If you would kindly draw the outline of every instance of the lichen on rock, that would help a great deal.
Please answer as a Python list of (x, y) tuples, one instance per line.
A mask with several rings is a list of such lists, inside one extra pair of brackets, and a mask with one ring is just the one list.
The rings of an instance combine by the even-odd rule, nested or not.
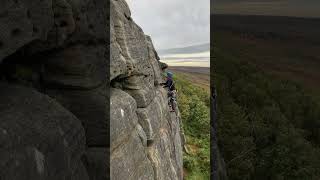
[[(169, 112), (167, 94), (166, 90), (159, 84), (165, 81), (161, 75), (167, 66), (159, 61), (159, 56), (154, 48), (150, 37), (144, 34), (142, 30), (133, 20), (128, 6), (124, 0), (111, 0), (111, 48), (110, 71), (111, 75), (110, 79), (112, 88), (111, 93), (111, 179), (137, 179), (176, 180), (182, 179), (182, 145), (180, 133), (180, 124), (179, 117), (175, 113)], [(121, 116), (121, 109), (123, 108), (125, 116)]]

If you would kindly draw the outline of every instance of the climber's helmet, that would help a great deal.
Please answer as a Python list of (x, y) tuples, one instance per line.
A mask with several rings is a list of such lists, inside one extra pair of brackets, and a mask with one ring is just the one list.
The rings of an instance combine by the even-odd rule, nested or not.
[(173, 77), (173, 73), (171, 72), (167, 72), (167, 77), (172, 78)]

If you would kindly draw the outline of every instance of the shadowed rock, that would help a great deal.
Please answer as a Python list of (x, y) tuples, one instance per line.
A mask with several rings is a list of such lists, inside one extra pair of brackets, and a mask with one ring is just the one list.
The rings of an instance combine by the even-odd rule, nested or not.
[[(1, 142), (11, 143), (10, 150), (13, 154), (6, 160), (1, 161), (0, 179), (4, 178), (9, 180), (20, 179), (70, 179), (74, 180), (89, 179), (106, 179), (107, 167), (102, 161), (108, 161), (102, 154), (108, 150), (107, 138), (109, 133), (108, 124), (108, 111), (106, 107), (108, 90), (107, 64), (110, 60), (106, 57), (107, 39), (109, 35), (107, 29), (107, 1), (93, 0), (88, 1), (82, 0), (28, 0), (22, 1), (6, 0), (1, 2), (0, 13), (0, 80), (11, 84), (2, 84), (0, 90), (4, 93), (0, 94), (1, 105), (0, 128), (11, 129), (12, 137), (6, 136), (1, 136)], [(0, 154), (0, 158), (6, 158), (6, 151), (2, 150)], [(19, 84), (19, 87), (11, 88), (12, 84)], [(20, 165), (17, 170), (14, 164)], [(21, 86), (29, 86), (31, 90)], [(19, 163), (30, 161), (29, 163), (19, 164)], [(5, 162), (11, 165), (5, 167)], [(19, 162), (14, 162), (15, 157)], [(82, 164), (85, 159), (87, 164)]]
[(1, 119), (0, 124), (0, 177), (4, 180), (17, 180), (26, 179), (43, 180), (70, 179), (89, 180), (88, 175), (81, 161), (81, 157), (85, 154), (85, 134), (80, 122), (74, 115), (60, 105), (54, 100), (29, 88), (1, 83), (0, 88), (1, 99), (0, 104), (0, 115)]

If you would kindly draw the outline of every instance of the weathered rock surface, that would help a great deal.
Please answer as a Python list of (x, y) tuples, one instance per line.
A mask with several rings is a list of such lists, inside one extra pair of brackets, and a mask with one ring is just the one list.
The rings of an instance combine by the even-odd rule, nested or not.
[(23, 179), (44, 180), (68, 179), (79, 180), (89, 180), (87, 172), (84, 168), (81, 158), (85, 151), (85, 134), (80, 122), (76, 117), (54, 100), (29, 88), (1, 83), (0, 88), (1, 99), (0, 104), (0, 115), (1, 119), (0, 124), (0, 177), (4, 180), (19, 180)]
[[(214, 86), (212, 86), (211, 89), (211, 98), (210, 96), (211, 102), (211, 107), (210, 112), (212, 120), (211, 127), (210, 138), (211, 136), (211, 150), (210, 148), (211, 154), (211, 176), (213, 179), (220, 180), (228, 180), (227, 171), (226, 172), (226, 167), (223, 156), (221, 154), (218, 146), (217, 129), (217, 119), (218, 121), (217, 114), (217, 95), (216, 90)], [(215, 83), (211, 82), (211, 86)]]
[(127, 179), (131, 180), (142, 179), (173, 180), (182, 179), (182, 145), (180, 133), (180, 126), (179, 117), (174, 113), (169, 112), (167, 96), (167, 91), (158, 84), (164, 82), (162, 75), (165, 64), (159, 63), (159, 58), (154, 48), (150, 37), (145, 35), (140, 27), (134, 23), (131, 17), (129, 8), (124, 0), (111, 0), (111, 57), (110, 61), (111, 101), (110, 119), (111, 131), (111, 179)]
[(46, 50), (51, 50), (55, 48), (62, 48), (71, 43), (76, 43), (80, 41), (84, 42), (89, 41), (100, 41), (104, 46), (103, 41), (108, 37), (107, 32), (105, 29), (107, 22), (107, 1), (93, 0), (88, 1), (82, 0), (48, 0), (44, 1), (30, 0), (21, 1), (9, 0), (1, 0), (0, 17), (0, 60), (14, 53), (21, 48), (32, 43), (32, 46), (28, 47), (28, 53), (40, 52)]
[[(109, 23), (107, 16), (107, 1), (93, 0), (27, 0), (23, 1), (11, 0), (0, 0), (0, 116), (0, 180), (11, 180), (29, 179), (36, 180), (51, 180), (64, 179), (68, 180), (141, 179), (182, 179), (182, 157), (179, 116), (169, 112), (166, 91), (159, 85), (163, 80), (161, 74), (166, 65), (160, 62), (151, 40), (131, 18), (129, 8), (124, 0), (111, 0), (110, 44), (106, 44), (109, 33), (106, 29)], [(109, 46), (111, 50), (111, 58), (105, 55)], [(107, 139), (110, 132), (111, 147)], [(107, 174), (109, 166), (111, 171), (109, 178)], [(110, 90), (110, 109), (108, 109), (109, 95)], [(108, 161), (109, 152), (111, 154), (110, 165)], [(107, 75), (110, 62), (110, 76)]]
[(106, 28), (109, 23), (107, 1), (93, 0), (0, 0), (1, 4), (0, 11), (0, 109), (0, 129), (4, 129), (6, 136), (0, 136), (0, 179), (8, 180), (23, 179), (48, 180), (52, 179), (81, 180), (89, 179), (94, 180), (107, 179), (108, 159), (108, 135), (109, 131), (108, 124), (109, 115), (106, 106), (109, 102), (107, 98), (108, 88), (107, 65), (110, 58), (106, 56), (107, 40), (109, 34)]

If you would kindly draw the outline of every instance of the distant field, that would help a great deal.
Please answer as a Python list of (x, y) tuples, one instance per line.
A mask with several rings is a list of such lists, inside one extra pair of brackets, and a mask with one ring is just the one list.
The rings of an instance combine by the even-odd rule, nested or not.
[(214, 43), (216, 48), (227, 50), (230, 55), (238, 57), (239, 61), (243, 61), (253, 63), (261, 70), (281, 78), (296, 81), (314, 91), (320, 89), (320, 38), (320, 19), (307, 19), (299, 18), (277, 17), (240, 16), (226, 16), (220, 15), (214, 17)]
[(178, 73), (182, 75), (188, 80), (193, 83), (207, 90), (211, 89), (210, 88), (210, 68), (206, 67), (187, 67), (179, 66), (181, 67), (176, 66), (174, 67), (169, 67), (169, 70), (175, 73)]

